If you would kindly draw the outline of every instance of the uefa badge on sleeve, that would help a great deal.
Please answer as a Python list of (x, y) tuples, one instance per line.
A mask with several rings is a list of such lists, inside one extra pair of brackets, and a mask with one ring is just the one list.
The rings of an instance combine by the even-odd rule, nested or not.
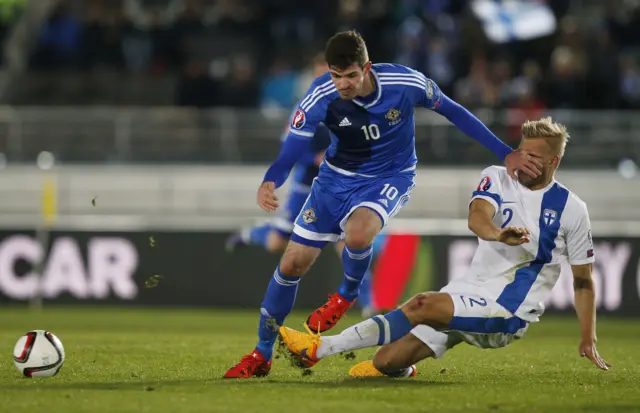
[(488, 177), (490, 176), (487, 176), (483, 177), (477, 188), (478, 191), (488, 191), (490, 188), (492, 184), (491, 179)]
[(292, 128), (297, 129), (302, 129), (306, 122), (306, 117), (304, 113), (301, 109), (298, 109), (294, 114), (291, 124)]

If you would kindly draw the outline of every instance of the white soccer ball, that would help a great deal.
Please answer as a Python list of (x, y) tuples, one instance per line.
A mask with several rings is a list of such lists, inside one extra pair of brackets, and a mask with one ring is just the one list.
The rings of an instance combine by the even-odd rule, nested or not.
[(65, 359), (65, 352), (62, 342), (53, 334), (44, 330), (32, 330), (21, 337), (17, 342), (13, 351), (14, 363), (19, 372), (26, 377), (43, 378), (55, 376), (61, 368)]

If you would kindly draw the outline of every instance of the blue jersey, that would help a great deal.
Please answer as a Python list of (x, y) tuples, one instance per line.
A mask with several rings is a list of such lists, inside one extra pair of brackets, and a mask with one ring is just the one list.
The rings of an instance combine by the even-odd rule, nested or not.
[(292, 117), (290, 132), (298, 136), (312, 138), (321, 123), (327, 126), (331, 134), (331, 143), (321, 170), (328, 168), (345, 175), (373, 177), (390, 175), (414, 169), (417, 162), (415, 150), (414, 121), (414, 107), (419, 106), (434, 109), (439, 106), (442, 94), (436, 84), (421, 73), (401, 65), (393, 64), (373, 64), (371, 72), (375, 81), (376, 90), (371, 95), (350, 100), (341, 100), (328, 72), (314, 81)]

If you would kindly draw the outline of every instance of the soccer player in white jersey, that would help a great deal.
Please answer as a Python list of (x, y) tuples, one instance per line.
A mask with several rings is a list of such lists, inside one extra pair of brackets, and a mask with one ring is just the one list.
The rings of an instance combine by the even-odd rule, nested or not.
[(537, 322), (544, 311), (544, 303), (559, 278), (562, 260), (568, 259), (574, 276), (575, 306), (581, 330), (580, 355), (589, 359), (599, 368), (606, 370), (611, 366), (599, 356), (596, 346), (594, 287), (591, 274), (594, 257), (590, 221), (585, 203), (554, 179), (554, 174), (563, 156), (568, 136), (566, 128), (547, 117), (537, 121), (526, 121), (522, 127), (521, 149), (540, 155), (544, 172), (537, 179), (520, 174), (513, 180), (503, 167), (492, 166), (485, 169), (470, 202), (468, 221), (469, 229), (479, 237), (479, 245), (467, 276), (453, 281), (438, 292), (429, 292), (417, 295), (400, 308), (384, 316), (376, 316), (349, 328), (338, 335), (322, 337), (316, 334), (307, 334), (285, 327), (280, 327), (280, 335), (290, 350), (309, 368), (323, 358), (340, 352), (381, 345), (373, 360), (360, 363), (350, 370), (352, 376), (410, 376), (416, 374), (415, 363), (426, 358), (441, 358), (447, 350), (462, 342), (482, 348), (500, 348), (523, 336), (530, 323)]

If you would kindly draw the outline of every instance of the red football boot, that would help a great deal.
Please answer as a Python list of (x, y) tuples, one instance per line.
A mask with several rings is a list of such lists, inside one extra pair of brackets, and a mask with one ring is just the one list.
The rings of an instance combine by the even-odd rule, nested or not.
[(329, 300), (324, 305), (313, 312), (308, 318), (306, 322), (308, 328), (315, 333), (322, 333), (334, 327), (341, 318), (355, 302), (355, 300), (350, 302), (336, 292), (335, 294), (329, 294)]
[(271, 361), (267, 361), (258, 350), (254, 350), (253, 352), (243, 357), (239, 363), (232, 367), (225, 373), (224, 378), (240, 378), (263, 377), (269, 374), (271, 367)]

